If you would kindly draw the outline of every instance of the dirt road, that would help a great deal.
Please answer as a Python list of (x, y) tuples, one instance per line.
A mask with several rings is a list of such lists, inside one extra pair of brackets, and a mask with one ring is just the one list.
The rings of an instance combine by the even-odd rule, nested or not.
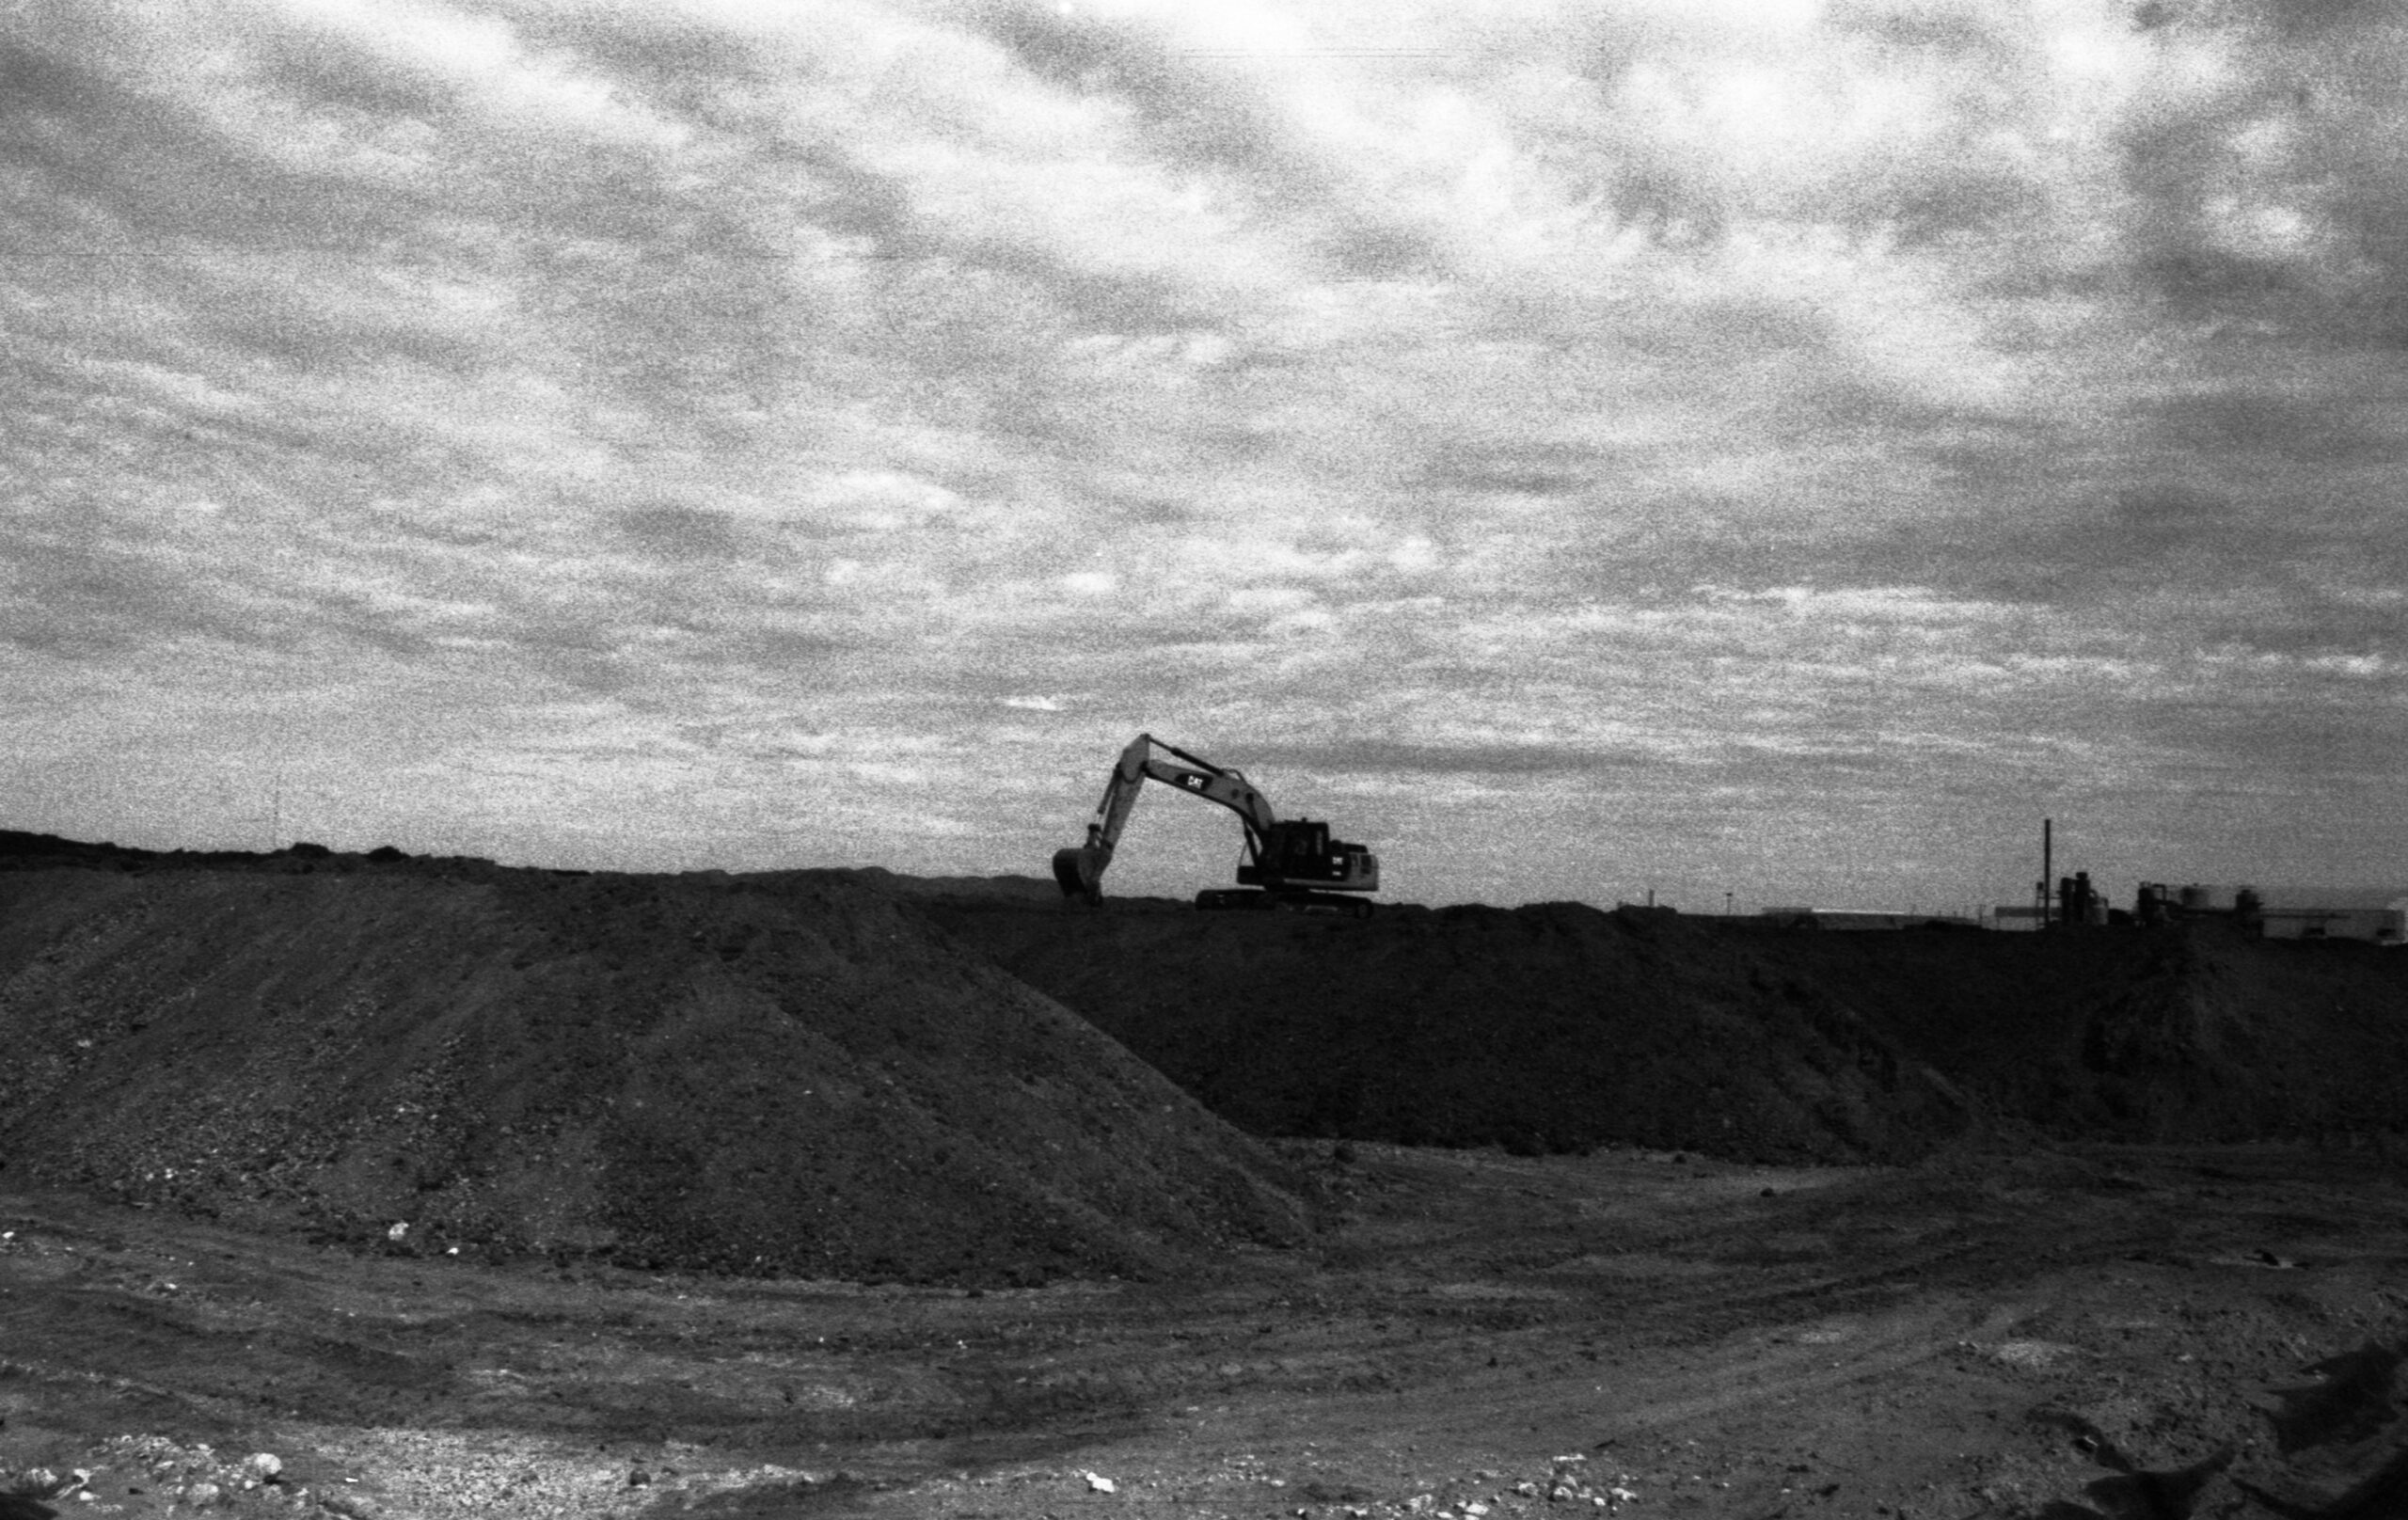
[[(1289, 1143), (1340, 1203), (1334, 1225), (1300, 1248), (1253, 1250), (1206, 1277), (988, 1290), (728, 1279), (351, 1254), (55, 1196), (0, 1197), (0, 1465), (87, 1484), (48, 1503), (77, 1515), (193, 1513), (198, 1482), (228, 1512), (416, 1515), (1336, 1516), (1608, 1512), (1635, 1516), (2396, 1514), (2408, 1448), (2393, 1354), (2408, 1340), (2408, 1184), (2379, 1157), (2283, 1148), (2079, 1148), (1944, 1156), (1908, 1169), (1765, 1169), (1628, 1149), (1571, 1158)], [(255, 1452), (278, 1459), (273, 1481), (241, 1464)]]

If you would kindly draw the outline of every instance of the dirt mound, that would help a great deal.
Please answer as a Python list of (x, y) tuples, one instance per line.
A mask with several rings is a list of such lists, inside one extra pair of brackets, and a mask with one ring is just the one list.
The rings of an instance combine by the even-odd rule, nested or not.
[(926, 878), (895, 873), (880, 867), (861, 867), (839, 873), (887, 893), (910, 898), (946, 897), (995, 897), (1046, 906), (1058, 903), (1062, 893), (1051, 877), (1039, 878), (1017, 875)]
[(2369, 1340), (2355, 1351), (2321, 1361), (2307, 1369), (2319, 1381), (2276, 1390), (2268, 1417), (2274, 1433), (2276, 1452), (2243, 1465), (2235, 1475), (2239, 1487), (2281, 1515), (2321, 1520), (2408, 1512), (2408, 1401), (2400, 1384), (2401, 1348)]
[(257, 859), (242, 869), (163, 868), (164, 857), (122, 857), (110, 868), (0, 869), (0, 1176), (13, 1188), (58, 1186), (393, 1250), (594, 1256), (639, 1265), (970, 1283), (1158, 1270), (1233, 1238), (1291, 1239), (1303, 1211), (1282, 1164), (1058, 1005), (955, 950), (893, 898), (835, 873), (757, 879), (591, 876), (499, 869), (483, 863), (365, 864), (358, 858)]
[(2222, 1141), (2395, 1132), (2408, 1112), (2408, 957), (2349, 944), (2262, 944), (2215, 926), (2047, 936), (1778, 932), (1628, 908), (1386, 909), (1370, 919), (1199, 911), (1150, 900), (1067, 909), (1035, 878), (919, 881), (877, 871), (666, 878), (512, 870), (480, 860), (342, 856), (311, 845), (271, 855), (171, 856), (0, 833), (0, 1181), (72, 1187), (401, 1251), (539, 1252), (721, 1270), (979, 1281), (1155, 1270), (1231, 1238), (1292, 1239), (1305, 1222), (1297, 1178), (1234, 1131), (1545, 1151), (1624, 1143), (1755, 1161), (1906, 1160), (1990, 1119), (2070, 1138)]
[(1786, 975), (1833, 989), (1885, 1038), (1945, 1073), (1990, 1112), (2063, 1138), (2206, 1142), (2374, 1135), (2408, 1128), (2408, 954), (2355, 942), (2259, 942), (2220, 922), (2052, 935), (1946, 934), (1790, 934), (1760, 937), (1760, 956)]
[(1088, 1018), (1250, 1132), (1540, 1149), (1626, 1142), (1757, 1161), (1906, 1158), (1977, 1122), (2026, 1126), (2056, 1138), (2208, 1142), (2376, 1135), (2408, 1126), (2408, 955), (2358, 944), (2259, 942), (2222, 924), (2036, 936), (1936, 927), (1878, 934), (1782, 930), (1633, 909), (1387, 909), (1368, 924), (1281, 914), (1200, 913), (1171, 904), (1118, 901), (1092, 913), (957, 897), (927, 907), (952, 932)]
[(1946, 1085), (1819, 985), (1773, 971), (1747, 946), (1669, 911), (1556, 904), (1518, 909), (1386, 910), (1369, 922), (1282, 913), (1201, 913), (1178, 906), (1122, 901), (1090, 912), (958, 898), (926, 905), (932, 917), (1024, 981), (1062, 1000), (1248, 1132), (1451, 1145), (1499, 1145), (1526, 1153), (1624, 1142), (1762, 1161), (1901, 1159), (1962, 1131), (1970, 1116)]

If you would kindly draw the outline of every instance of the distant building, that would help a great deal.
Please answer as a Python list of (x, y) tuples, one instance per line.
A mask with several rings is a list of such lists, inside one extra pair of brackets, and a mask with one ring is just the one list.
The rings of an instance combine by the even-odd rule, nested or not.
[(2143, 882), (2137, 908), (2143, 922), (2226, 916), (2270, 940), (2349, 939), (2387, 945), (2408, 944), (2408, 893), (2398, 889), (2353, 889), (2301, 887), (2262, 890), (2245, 885), (2190, 884), (2178, 887)]
[(2350, 939), (2388, 945), (2408, 943), (2408, 895), (2395, 890), (2286, 889), (2260, 893), (2258, 919), (2266, 939)]
[(2262, 897), (2256, 887), (2247, 885), (2193, 883), (2177, 886), (2164, 883), (2141, 882), (2138, 889), (2132, 916), (2143, 925), (2204, 918), (2229, 918), (2247, 926), (2256, 926)]
[(2120, 920), (2096, 887), (2086, 870), (2058, 879), (2052, 895), (2021, 904), (1995, 906), (1987, 916), (1986, 927), (2007, 932), (2032, 932), (2051, 928), (2102, 926)]
[(2259, 897), (2255, 888), (2245, 885), (2194, 883), (2172, 889), (2175, 905), (2181, 913), (2233, 913)]

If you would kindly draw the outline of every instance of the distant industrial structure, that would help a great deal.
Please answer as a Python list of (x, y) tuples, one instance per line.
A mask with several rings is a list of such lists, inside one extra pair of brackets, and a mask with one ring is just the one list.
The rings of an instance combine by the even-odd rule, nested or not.
[(2226, 917), (2270, 940), (2352, 940), (2387, 945), (2408, 944), (2408, 893), (2393, 889), (2285, 888), (2262, 890), (2247, 885), (2190, 884), (2178, 887), (2144, 882), (2139, 889), (2134, 916), (2145, 923)]
[(1852, 931), (1964, 927), (2010, 932), (2057, 931), (2220, 920), (2269, 940), (2350, 941), (2387, 946), (2408, 945), (2408, 890), (2307, 887), (2263, 889), (2245, 884), (2140, 882), (2131, 910), (2113, 908), (2086, 870), (2057, 878), (2053, 873), (2053, 819), (2043, 819), (2040, 875), (2029, 903), (2003, 905), (1969, 915), (1801, 906), (1767, 907), (1757, 915), (1757, 921), (1773, 927)]
[(2052, 903), (1997, 906), (1976, 915), (1796, 905), (1764, 908), (1754, 921), (1771, 927), (1845, 931), (1891, 931), (1919, 928), (1975, 928), (2000, 932), (2067, 931), (2128, 926), (2224, 920), (2269, 940), (2349, 940), (2382, 945), (2408, 945), (2408, 891), (2300, 888), (2262, 891), (2244, 885), (2141, 883), (2131, 910), (2112, 908), (2083, 872), (2061, 881)]
[(2131, 908), (2115, 907), (2086, 869), (2055, 876), (2053, 819), (2043, 819), (2040, 873), (2028, 902), (1938, 912), (1865, 907), (1832, 908), (1799, 904), (1763, 907), (1751, 914), (1732, 911), (1733, 893), (1724, 894), (1723, 922), (1763, 928), (1846, 932), (1968, 929), (2015, 933), (2056, 932), (2220, 921), (2267, 940), (2355, 942), (2383, 946), (2408, 945), (2408, 887), (2384, 889), (2309, 887), (2262, 889), (2247, 884), (2139, 882)]
[(2266, 893), (2259, 910), (2261, 934), (2270, 939), (2352, 939), (2389, 945), (2408, 944), (2408, 894), (2389, 891), (2305, 894)]

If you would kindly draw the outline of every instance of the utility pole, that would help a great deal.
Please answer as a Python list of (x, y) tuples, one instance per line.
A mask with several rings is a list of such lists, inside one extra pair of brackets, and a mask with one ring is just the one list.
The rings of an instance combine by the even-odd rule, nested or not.
[(2052, 878), (2052, 819), (2044, 817), (2043, 833), (2043, 871), (2039, 885), (2040, 926), (2044, 930), (2051, 926), (2053, 896)]

